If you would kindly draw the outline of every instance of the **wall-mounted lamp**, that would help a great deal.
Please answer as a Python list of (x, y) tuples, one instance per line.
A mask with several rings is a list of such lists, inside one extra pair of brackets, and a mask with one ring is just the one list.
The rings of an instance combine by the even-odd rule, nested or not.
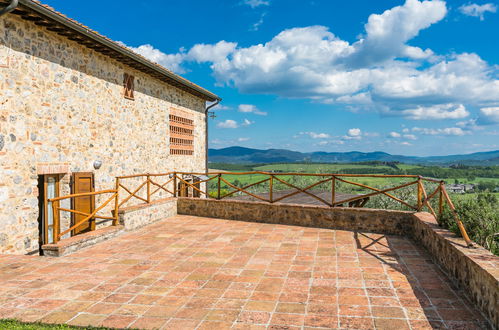
[(94, 169), (98, 170), (99, 169), (100, 169), (102, 165), (102, 161), (100, 160), (95, 160), (93, 164)]

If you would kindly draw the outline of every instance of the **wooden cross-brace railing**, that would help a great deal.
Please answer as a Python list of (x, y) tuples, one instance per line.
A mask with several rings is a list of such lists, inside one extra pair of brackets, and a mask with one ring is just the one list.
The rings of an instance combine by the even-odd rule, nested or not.
[[(76, 194), (50, 199), (54, 212), (54, 226), (55, 230), (54, 241), (58, 241), (62, 236), (86, 222), (96, 218), (112, 220), (114, 225), (118, 225), (118, 210), (126, 205), (132, 200), (137, 200), (142, 203), (149, 204), (156, 198), (177, 197), (187, 189), (207, 198), (226, 199), (236, 195), (246, 195), (267, 203), (273, 203), (282, 202), (298, 194), (303, 194), (312, 198), (329, 207), (334, 207), (346, 204), (363, 207), (370, 197), (381, 195), (385, 196), (415, 211), (420, 211), (425, 208), (436, 217), (443, 213), (445, 203), (449, 207), (464, 239), (470, 247), (472, 244), (451, 200), (447, 192), (443, 181), (414, 175), (385, 175), (292, 173), (274, 173), (256, 171), (252, 172), (228, 172), (206, 173), (184, 172), (171, 172), (156, 174), (141, 174), (116, 177), (115, 189), (90, 193)], [(105, 202), (90, 213), (60, 207), (59, 202), (64, 199), (74, 198), (102, 194), (113, 194)], [(347, 179), (348, 178), (403, 178), (415, 180), (392, 187), (381, 189)], [(338, 200), (339, 195), (336, 186), (338, 182), (373, 191), (371, 192)], [(60, 211), (81, 215), (86, 217), (60, 233)], [(392, 192), (416, 185), (416, 205), (412, 205), (408, 201), (395, 196)], [(312, 177), (318, 180), (302, 188), (286, 180), (291, 177)], [(243, 177), (257, 175), (257, 180), (240, 187), (232, 182), (227, 178), (233, 176)], [(327, 185), (330, 189), (331, 203), (321, 197), (312, 189), (321, 185)], [(114, 199), (114, 216), (104, 216), (96, 214), (109, 204)], [(275, 192), (276, 182), (294, 190), (276, 198)], [(248, 189), (263, 185), (268, 191), (268, 197)], [(437, 187), (429, 195), (424, 185), (425, 182), (437, 183)], [(138, 186), (134, 189), (124, 182), (130, 179), (138, 180)], [(438, 197), (438, 207), (437, 212), (430, 202)], [(210, 194), (209, 183), (216, 186), (215, 190)], [(225, 191), (228, 187), (233, 191)], [(201, 187), (205, 183), (205, 190)]]

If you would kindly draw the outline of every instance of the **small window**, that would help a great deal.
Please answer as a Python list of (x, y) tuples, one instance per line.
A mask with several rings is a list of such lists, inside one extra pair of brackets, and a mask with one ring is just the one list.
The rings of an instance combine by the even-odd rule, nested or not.
[(134, 76), (133, 76), (126, 73), (124, 75), (124, 97), (128, 99), (134, 100)]

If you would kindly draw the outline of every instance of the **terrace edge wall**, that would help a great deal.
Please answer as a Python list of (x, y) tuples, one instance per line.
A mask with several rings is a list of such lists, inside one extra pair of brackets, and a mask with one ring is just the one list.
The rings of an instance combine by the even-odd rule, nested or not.
[(413, 214), (413, 229), (411, 233), (412, 238), (423, 245), (429, 252), (434, 261), (442, 267), (449, 277), (454, 280), (459, 287), (464, 288), (468, 296), (485, 315), (496, 329), (499, 329), (499, 258), (484, 248), (478, 245), (472, 248), (467, 248), (464, 240), (448, 230), (440, 228), (434, 216), (429, 213), (423, 212)]
[(295, 204), (273, 204), (262, 202), (189, 198), (178, 198), (177, 206), (178, 214), (191, 215), (224, 219), (259, 222), (288, 225), (346, 230), (355, 230), (398, 235), (408, 235), (408, 230), (412, 225), (412, 212), (371, 209), (338, 207), (332, 208), (325, 206), (314, 206)]

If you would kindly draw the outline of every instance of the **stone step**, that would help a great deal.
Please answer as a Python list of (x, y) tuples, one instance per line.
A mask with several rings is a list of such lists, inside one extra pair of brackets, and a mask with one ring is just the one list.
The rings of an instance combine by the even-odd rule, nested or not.
[(46, 244), (41, 247), (45, 255), (43, 256), (56, 257), (64, 256), (75, 252), (83, 248), (94, 245), (101, 242), (117, 236), (123, 232), (124, 232), (124, 227), (120, 225), (118, 226), (111, 226), (77, 235), (60, 241), (54, 244)]

